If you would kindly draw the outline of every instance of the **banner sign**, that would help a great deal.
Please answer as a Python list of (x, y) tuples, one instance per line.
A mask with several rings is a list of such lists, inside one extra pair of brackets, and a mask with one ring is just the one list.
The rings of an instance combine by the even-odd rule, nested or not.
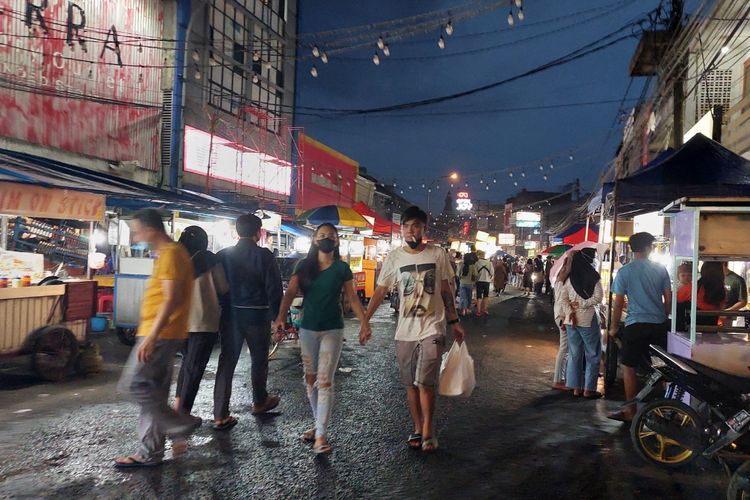
[(0, 213), (8, 215), (55, 219), (67, 219), (83, 221), (104, 221), (106, 200), (104, 195), (61, 189), (54, 189), (22, 184), (0, 182)]

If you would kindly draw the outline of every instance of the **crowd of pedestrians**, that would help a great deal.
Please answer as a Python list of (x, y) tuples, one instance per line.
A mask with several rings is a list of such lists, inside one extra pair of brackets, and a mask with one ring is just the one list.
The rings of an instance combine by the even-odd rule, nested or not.
[[(230, 411), (233, 376), (244, 343), (249, 348), (251, 359), (252, 415), (270, 412), (280, 404), (280, 397), (267, 391), (269, 349), (272, 337), (278, 341), (284, 329), (289, 308), (298, 293), (304, 298), (299, 335), (305, 387), (315, 425), (301, 433), (301, 439), (311, 443), (314, 454), (330, 454), (333, 448), (327, 437), (334, 397), (334, 379), (343, 345), (342, 293), (347, 297), (360, 323), (359, 341), (364, 346), (371, 337), (370, 318), (395, 285), (401, 302), (396, 333), (397, 363), (414, 427), (405, 440), (409, 446), (429, 453), (439, 448), (434, 426), (435, 392), (448, 329), (458, 343), (465, 337), (455, 303), (455, 270), (447, 251), (424, 241), (428, 215), (416, 206), (402, 213), (402, 235), (406, 246), (391, 251), (383, 264), (372, 299), (366, 312), (356, 294), (352, 272), (339, 254), (339, 237), (335, 225), (323, 224), (316, 229), (309, 254), (297, 264), (285, 294), (275, 256), (259, 245), (262, 223), (254, 214), (243, 215), (235, 221), (239, 242), (215, 255), (208, 250), (208, 235), (198, 225), (187, 228), (176, 243), (167, 234), (159, 211), (148, 209), (136, 212), (131, 223), (132, 240), (148, 245), (157, 257), (144, 294), (136, 342), (117, 387), (141, 407), (138, 434), (140, 444), (137, 452), (114, 459), (117, 468), (151, 467), (163, 463), (166, 438), (172, 439), (172, 456), (179, 456), (187, 450), (187, 437), (204, 423), (200, 417), (190, 415), (208, 360), (218, 339), (221, 347), (214, 390), (214, 431), (227, 431), (240, 422)], [(181, 350), (183, 356), (173, 408), (168, 404), (175, 355)], [(493, 279), (493, 266), (475, 254), (470, 265), (482, 264), (482, 284)], [(490, 292), (482, 285), (482, 299)]]

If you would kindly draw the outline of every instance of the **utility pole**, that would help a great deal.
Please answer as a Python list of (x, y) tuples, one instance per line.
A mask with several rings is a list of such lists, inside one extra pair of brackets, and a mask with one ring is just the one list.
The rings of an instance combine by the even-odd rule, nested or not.
[[(679, 61), (673, 85), (673, 132), (672, 145), (675, 149), (679, 147), (683, 144), (684, 114), (684, 74), (685, 66), (682, 61)], [(676, 39), (681, 30), (684, 5), (684, 0), (672, 0), (669, 24), (669, 30), (672, 40)]]

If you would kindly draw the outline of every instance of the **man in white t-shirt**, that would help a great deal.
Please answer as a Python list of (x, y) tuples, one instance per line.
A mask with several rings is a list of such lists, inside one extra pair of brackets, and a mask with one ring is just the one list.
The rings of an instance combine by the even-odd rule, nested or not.
[(433, 424), (435, 401), (435, 388), (437, 384), (442, 356), (445, 346), (446, 324), (451, 326), (455, 340), (463, 342), (464, 331), (460, 324), (450, 283), (455, 275), (447, 252), (443, 249), (423, 241), (427, 222), (427, 214), (415, 205), (407, 209), (401, 216), (401, 233), (406, 246), (393, 250), (387, 257), (382, 267), (374, 294), (370, 301), (366, 316), (368, 321), (381, 304), (386, 293), (397, 283), (400, 300), (400, 307), (395, 339), (401, 382), (406, 386), (408, 405), (414, 424), (414, 431), (407, 439), (409, 446), (431, 453), (439, 447), (434, 433)]

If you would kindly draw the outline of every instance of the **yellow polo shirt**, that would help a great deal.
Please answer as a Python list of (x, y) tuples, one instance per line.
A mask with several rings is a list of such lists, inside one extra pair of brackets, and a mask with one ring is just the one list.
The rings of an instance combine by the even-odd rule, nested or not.
[(188, 335), (188, 324), (194, 276), (193, 266), (189, 254), (183, 245), (175, 242), (166, 245), (160, 250), (159, 255), (154, 264), (153, 272), (147, 283), (141, 307), (141, 316), (137, 336), (147, 336), (150, 332), (159, 310), (165, 299), (162, 284), (163, 280), (179, 281), (177, 290), (180, 295), (178, 305), (159, 334), (159, 339), (186, 339)]

